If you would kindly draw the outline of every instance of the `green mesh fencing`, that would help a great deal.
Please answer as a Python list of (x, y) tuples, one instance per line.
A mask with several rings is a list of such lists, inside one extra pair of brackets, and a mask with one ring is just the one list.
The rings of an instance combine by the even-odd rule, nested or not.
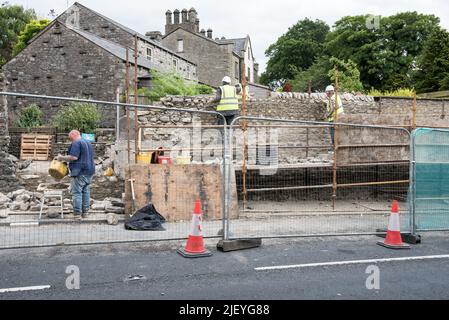
[(412, 181), (409, 196), (410, 213), (414, 215), (415, 231), (426, 231), (449, 230), (449, 130), (421, 128), (414, 131), (412, 135), (412, 160), (414, 160), (414, 165), (412, 165)]

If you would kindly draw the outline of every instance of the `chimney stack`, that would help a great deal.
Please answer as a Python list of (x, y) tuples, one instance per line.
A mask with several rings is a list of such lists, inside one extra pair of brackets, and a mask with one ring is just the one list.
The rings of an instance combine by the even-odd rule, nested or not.
[(172, 20), (172, 13), (169, 9), (166, 13), (166, 25), (171, 25), (173, 23)]
[(162, 33), (158, 31), (149, 31), (151, 32), (146, 32), (148, 33), (144, 34), (152, 40), (159, 42), (162, 40)]
[(184, 23), (188, 22), (188, 13), (187, 9), (183, 9), (182, 12), (182, 23)]
[(180, 11), (177, 9), (176, 9), (173, 14), (174, 16), (174, 25), (179, 25), (180, 23)]
[(189, 11), (188, 13), (189, 17), (189, 21), (192, 23), (196, 23), (197, 17), (197, 11), (192, 7)]
[(211, 39), (213, 38), (213, 30), (209, 28), (207, 31), (207, 37)]

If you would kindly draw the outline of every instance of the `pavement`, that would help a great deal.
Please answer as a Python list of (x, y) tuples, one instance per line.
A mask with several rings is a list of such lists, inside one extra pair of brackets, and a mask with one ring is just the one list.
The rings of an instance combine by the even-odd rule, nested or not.
[[(208, 239), (206, 243), (213, 253), (212, 258), (186, 259), (176, 253), (176, 249), (185, 242), (154, 242), (143, 244), (120, 244), (0, 250), (0, 300), (28, 300), (41, 299), (84, 300), (113, 299), (138, 300), (142, 299), (153, 300), (283, 300), (287, 299), (298, 300), (306, 299), (319, 300), (369, 299), (373, 300), (396, 299), (449, 299), (449, 233), (425, 233), (422, 244), (413, 246), (411, 250), (395, 251), (376, 245), (379, 238), (373, 236), (288, 239), (280, 240), (264, 240), (261, 248), (225, 253), (215, 251), (216, 240)], [(366, 285), (370, 275), (366, 271), (374, 266), (379, 268), (379, 287), (369, 290)], [(79, 289), (76, 289), (75, 277), (79, 269)], [(20, 292), (8, 292), (22, 287), (29, 287)], [(364, 259), (375, 260), (364, 263)]]

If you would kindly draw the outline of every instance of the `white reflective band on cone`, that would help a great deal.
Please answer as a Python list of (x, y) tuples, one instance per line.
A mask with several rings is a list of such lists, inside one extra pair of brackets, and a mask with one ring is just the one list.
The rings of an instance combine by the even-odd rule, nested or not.
[(191, 236), (193, 236), (197, 237), (202, 236), (201, 223), (201, 215), (197, 214), (193, 214), (192, 221), (192, 231)]
[(399, 214), (395, 213), (392, 213), (390, 216), (388, 230), (391, 231), (400, 231), (400, 227)]

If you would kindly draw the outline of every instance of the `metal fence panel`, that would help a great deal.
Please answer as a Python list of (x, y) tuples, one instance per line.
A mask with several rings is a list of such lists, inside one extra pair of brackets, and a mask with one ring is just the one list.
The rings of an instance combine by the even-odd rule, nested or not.
[(413, 161), (413, 171), (412, 169), (413, 182), (411, 190), (411, 201), (410, 205), (414, 219), (414, 228), (418, 231), (442, 231), (449, 230), (449, 130), (420, 128), (414, 131), (412, 135)]
[[(239, 208), (237, 214), (228, 213), (228, 239), (245, 238), (298, 237), (304, 236), (335, 235), (377, 234), (387, 228), (392, 200), (396, 199), (400, 202), (401, 226), (404, 232), (410, 231), (410, 216), (407, 210), (407, 196), (410, 170), (409, 159), (410, 137), (408, 130), (397, 128), (343, 124), (334, 124), (314, 122), (245, 117), (240, 117), (230, 132), (230, 145), (228, 149), (233, 151), (232, 162), (228, 163), (228, 201), (233, 197), (238, 197)], [(331, 142), (331, 129), (335, 130), (336, 146)], [(236, 184), (230, 182), (235, 171)]]
[[(101, 159), (97, 162), (98, 175), (94, 177), (95, 191), (103, 195), (101, 199), (96, 199), (97, 208), (91, 209), (89, 216), (81, 222), (75, 221), (69, 204), (71, 196), (67, 188), (71, 182), (69, 176), (58, 182), (48, 176), (49, 161), (34, 162), (25, 170), (17, 173), (21, 179), (27, 179), (28, 191), (23, 197), (20, 190), (12, 199), (26, 199), (31, 206), (15, 207), (8, 203), (7, 218), (0, 219), (0, 248), (38, 247), (44, 246), (153, 241), (186, 239), (191, 231), (191, 220), (196, 198), (202, 199), (204, 213), (203, 234), (205, 238), (218, 238), (223, 226), (224, 191), (223, 158), (225, 152), (226, 126), (213, 125), (221, 115), (212, 111), (199, 111), (195, 109), (182, 109), (70, 98), (1, 92), (11, 98), (27, 98), (34, 102), (45, 101), (60, 105), (70, 102), (92, 103), (104, 110), (118, 115), (118, 136), (116, 141), (104, 147), (111, 149), (109, 155), (114, 156), (114, 170), (117, 177), (110, 179), (103, 174)], [(124, 228), (126, 214), (118, 214), (119, 222), (115, 225), (108, 225), (106, 213), (111, 212), (109, 208), (98, 208), (100, 202), (109, 195), (100, 187), (107, 185), (107, 189), (121, 196), (126, 190), (127, 204), (132, 203), (130, 196), (130, 179), (134, 180), (137, 196), (136, 207), (125, 211), (129, 213), (146, 205), (157, 194), (166, 196), (155, 208), (169, 220), (163, 226), (165, 231), (129, 231)], [(179, 154), (190, 163), (191, 173), (179, 169), (183, 166), (140, 165), (144, 169), (153, 166), (162, 176), (151, 178), (148, 170), (145, 177), (135, 168), (136, 154), (153, 151), (161, 147), (175, 160)], [(59, 216), (52, 220), (45, 214), (39, 219), (38, 203), (42, 196), (44, 186), (50, 189), (62, 189), (65, 193), (65, 208), (64, 217)], [(187, 114), (191, 115), (192, 121), (188, 124), (178, 121), (161, 122), (158, 126), (145, 124), (142, 117), (156, 115), (182, 119)], [(151, 181), (144, 190), (139, 182), (145, 183)], [(186, 180), (187, 173), (193, 177), (191, 181)], [(162, 137), (155, 143), (155, 135)], [(202, 169), (205, 163), (210, 170)], [(207, 187), (215, 192), (206, 192)], [(174, 215), (182, 211), (183, 215)], [(52, 204), (53, 199), (45, 204)]]

